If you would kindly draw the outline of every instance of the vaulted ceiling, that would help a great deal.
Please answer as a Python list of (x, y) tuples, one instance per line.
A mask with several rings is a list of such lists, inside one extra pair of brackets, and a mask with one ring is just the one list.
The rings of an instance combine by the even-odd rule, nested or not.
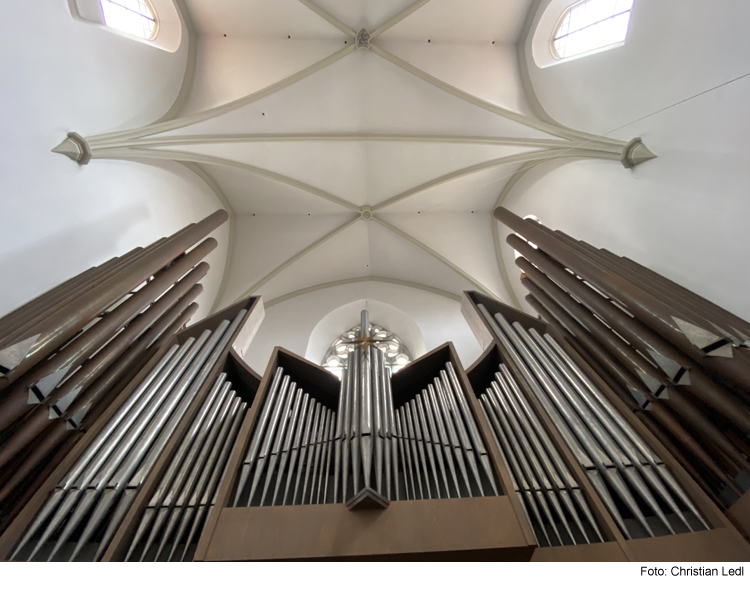
[[(202, 315), (251, 291), (264, 295), (268, 314), (250, 352), (259, 371), (277, 343), (303, 355), (318, 321), (352, 301), (377, 300), (400, 309), (416, 320), (428, 349), (452, 339), (461, 355), (477, 344), (459, 311), (460, 290), (474, 286), (512, 303), (497, 252), (518, 298), (524, 295), (503, 230), (489, 214), (499, 199), (519, 215), (536, 214), (548, 225), (630, 257), (709, 297), (744, 312), (741, 249), (725, 237), (742, 235), (742, 164), (747, 45), (735, 3), (723, 0), (704, 10), (681, 11), (678, 0), (639, 4), (625, 46), (541, 70), (534, 63), (532, 45), (542, 11), (560, 4), (549, 0), (429, 0), (173, 0), (193, 26), (173, 54), (73, 19), (64, 2), (40, 11), (17, 2), (7, 13), (7, 105), (12, 105), (2, 162), (11, 222), (0, 237), (7, 287), (0, 296), (3, 313), (88, 267), (170, 233), (225, 203), (233, 221), (219, 230), (201, 305)], [(645, 138), (661, 159), (627, 172), (618, 163), (557, 160), (571, 154), (619, 159), (623, 144), (636, 135)], [(93, 160), (82, 169), (49, 152), (69, 130), (86, 135)], [(618, 137), (619, 143), (551, 125), (539, 107), (573, 128)], [(353, 49), (355, 33), (363, 28), (376, 35), (369, 49)], [(68, 145), (59, 150), (81, 163), (89, 152)], [(711, 42), (695, 45), (688, 41), (697, 29)]]
[[(185, 106), (176, 118), (139, 129), (88, 138), (96, 157), (134, 157), (183, 161), (213, 187), (233, 215), (231, 258), (217, 305), (225, 305), (242, 296), (259, 293), (269, 300), (319, 285), (371, 276), (455, 294), (473, 288), (507, 301), (513, 301), (497, 257), (497, 237), (491, 213), (509, 180), (522, 165), (571, 154), (590, 138), (538, 120), (530, 114), (521, 87), (514, 46), (531, 1), (512, 0), (426, 1), (262, 0), (186, 1), (193, 22), (196, 48), (183, 91)], [(597, 156), (617, 159), (622, 143), (605, 139)], [(355, 39), (361, 28), (373, 39)]]
[(94, 158), (178, 161), (190, 169), (214, 191), (231, 215), (228, 260), (214, 309), (251, 294), (261, 294), (268, 304), (338, 285), (369, 281), (399, 285), (417, 293), (437, 294), (456, 302), (463, 290), (475, 289), (512, 304), (516, 303), (500, 254), (501, 246), (492, 210), (501, 202), (522, 171), (542, 161), (576, 156), (619, 160), (625, 142), (581, 133), (535, 117), (526, 100), (515, 47), (532, 0), (273, 0), (184, 0), (183, 9), (191, 27), (191, 49), (183, 87), (172, 111), (155, 124), (87, 137)]

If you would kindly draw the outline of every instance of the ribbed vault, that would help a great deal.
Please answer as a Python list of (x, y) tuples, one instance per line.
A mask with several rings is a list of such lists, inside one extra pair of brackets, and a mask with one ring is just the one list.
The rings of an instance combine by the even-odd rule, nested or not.
[[(250, 49), (264, 43), (269, 68), (253, 61), (258, 76), (238, 77), (230, 90), (215, 93), (210, 71), (187, 81), (180, 114), (143, 127), (68, 139), (55, 149), (83, 163), (90, 159), (176, 160), (195, 172), (218, 196), (231, 216), (229, 258), (215, 307), (257, 293), (274, 303), (331, 285), (368, 280), (390, 281), (454, 298), (466, 288), (516, 304), (500, 255), (497, 227), (490, 213), (527, 169), (548, 159), (599, 158), (632, 165), (633, 144), (572, 130), (532, 116), (517, 82), (515, 94), (481, 79), (494, 73), (466, 53), (471, 43), (491, 52), (493, 44), (513, 47), (531, 2), (470, 0), (459, 4), (445, 0), (357, 2), (333, 0), (224, 1), (187, 0), (195, 31), (191, 44), (206, 36), (244, 36)], [(472, 67), (486, 70), (468, 76)], [(284, 59), (274, 57), (275, 46)], [(289, 46), (279, 45), (288, 36)]]

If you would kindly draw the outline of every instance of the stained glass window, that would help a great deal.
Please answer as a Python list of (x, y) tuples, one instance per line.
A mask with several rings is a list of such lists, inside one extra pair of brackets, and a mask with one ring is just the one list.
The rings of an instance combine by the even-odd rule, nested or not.
[[(386, 365), (393, 374), (413, 360), (410, 353), (405, 345), (396, 335), (380, 326), (370, 323), (371, 336), (374, 345), (383, 351)], [(344, 333), (333, 342), (326, 353), (321, 364), (326, 369), (340, 378), (347, 365), (348, 353), (357, 346), (357, 341), (360, 337), (360, 326), (357, 325)]]

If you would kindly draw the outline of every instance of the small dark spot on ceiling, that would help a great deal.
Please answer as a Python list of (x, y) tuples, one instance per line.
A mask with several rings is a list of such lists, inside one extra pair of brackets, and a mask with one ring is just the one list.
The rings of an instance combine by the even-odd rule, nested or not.
[(222, 35), (225, 37), (227, 37), (227, 34)]
[(428, 43), (432, 42), (430, 41), (432, 40), (428, 39)]
[(288, 39), (291, 39), (291, 37), (289, 34)]

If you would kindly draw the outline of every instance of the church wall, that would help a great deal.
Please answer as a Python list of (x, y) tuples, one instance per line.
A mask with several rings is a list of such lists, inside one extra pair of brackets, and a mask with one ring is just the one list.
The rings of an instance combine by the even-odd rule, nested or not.
[(424, 338), (416, 322), (399, 308), (372, 298), (367, 298), (349, 302), (335, 309), (324, 316), (315, 326), (310, 334), (304, 358), (319, 364), (325, 356), (333, 342), (338, 339), (341, 335), (354, 327), (361, 324), (361, 313), (363, 309), (368, 311), (370, 323), (384, 328), (392, 332), (396, 331), (398, 337), (409, 352), (412, 359), (418, 358), (428, 352), (424, 343)]
[[(252, 368), (262, 374), (265, 369), (274, 347), (281, 346), (301, 356), (306, 355), (311, 334), (317, 325), (328, 313), (350, 302), (365, 299), (378, 301), (395, 307), (415, 321), (424, 339), (424, 348), (429, 351), (449, 341), (453, 342), (462, 363), (468, 368), (481, 353), (481, 349), (460, 311), (460, 302), (435, 294), (399, 285), (376, 282), (359, 282), (330, 288), (302, 295), (272, 306), (266, 310), (266, 316), (249, 348), (245, 359)], [(399, 326), (385, 326), (399, 336)], [(317, 363), (323, 359), (310, 359)]]
[[(599, 133), (622, 127), (610, 135), (625, 140), (640, 136), (658, 157), (628, 171), (616, 162), (576, 161), (541, 165), (526, 175), (510, 194), (505, 204), (518, 215), (536, 214), (544, 224), (621, 255), (628, 256), (746, 318), (750, 317), (750, 302), (745, 295), (750, 287), (747, 253), (750, 246), (747, 226), (750, 210), (747, 189), (750, 178), (750, 152), (745, 139), (750, 133), (750, 76), (729, 82), (748, 71), (750, 43), (744, 29), (750, 15), (750, 7), (734, 2), (636, 2), (629, 37), (625, 46), (540, 70), (530, 66), (535, 89), (545, 109), (564, 124)], [(508, 232), (502, 227), (503, 253), (513, 286), (520, 298), (525, 296), (511, 248), (503, 242)]]
[(536, 24), (550, 0), (542, 0), (525, 43), (526, 59), (534, 91), (547, 113), (562, 124), (593, 133), (608, 134), (616, 128), (750, 72), (750, 38), (747, 34), (747, 24), (750, 20), (750, 3), (727, 0), (704, 2), (697, 0), (635, 0), (627, 40), (623, 46), (544, 68), (537, 67), (532, 56), (531, 44)]
[[(2, 126), (3, 140), (0, 149), (0, 176), (3, 180), (0, 243), (0, 267), (3, 271), (0, 316), (75, 274), (140, 245), (146, 245), (221, 207), (210, 189), (182, 166), (170, 164), (155, 166), (135, 162), (94, 160), (83, 168), (62, 155), (49, 152), (71, 131), (91, 135), (150, 123), (162, 116), (172, 105), (181, 86), (187, 59), (187, 41), (173, 54), (72, 19), (65, 2), (47, 2), (0, 2), (0, 52), (3, 56), (3, 79), (0, 95), (5, 111)], [(207, 259), (213, 268), (204, 282), (207, 291), (201, 296), (199, 318), (208, 311), (218, 289), (225, 257), (227, 227), (216, 231), (223, 243)]]

